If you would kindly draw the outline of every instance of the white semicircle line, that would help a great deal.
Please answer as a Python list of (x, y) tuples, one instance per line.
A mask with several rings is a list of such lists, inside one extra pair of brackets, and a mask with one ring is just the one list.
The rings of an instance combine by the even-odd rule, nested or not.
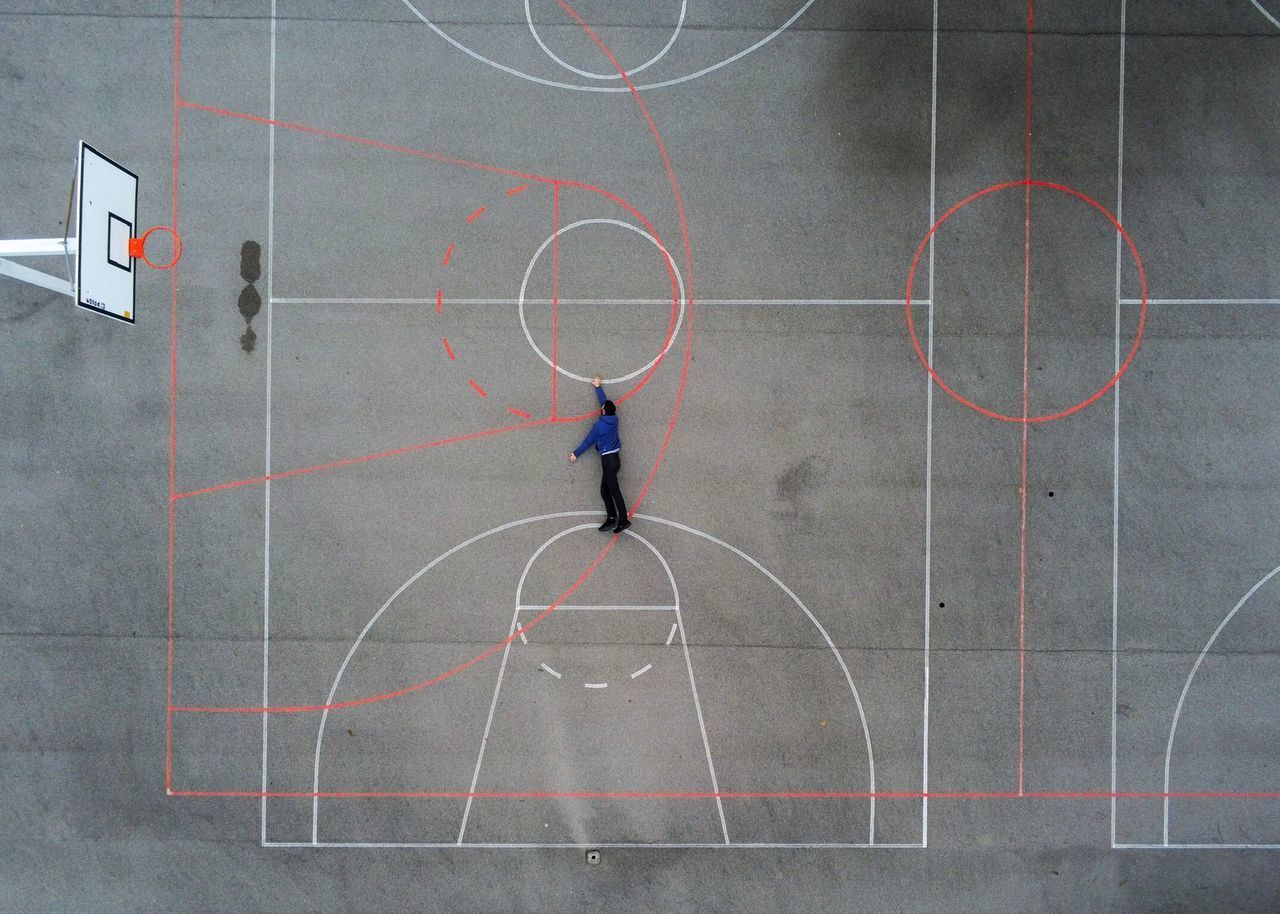
[(1184, 703), (1192, 683), (1205, 657), (1225, 627), (1250, 598), (1273, 577), (1280, 572), (1279, 565), (1253, 586), (1224, 618), (1219, 624), (1198, 656), (1189, 673), (1178, 700), (1171, 725), (1165, 753), (1163, 786), (1163, 816), (1162, 831), (1163, 843), (1167, 846), (1169, 842), (1169, 804), (1171, 756), (1173, 744)]
[[(441, 38), (472, 58), (516, 77), (549, 87), (588, 92), (615, 93), (630, 92), (632, 88), (625, 86), (611, 86), (579, 85), (541, 78), (502, 64), (478, 53), (447, 34), (419, 11), (410, 0), (401, 0), (411, 12)], [(727, 58), (707, 67), (684, 76), (653, 83), (635, 85), (636, 92), (678, 85), (711, 73), (737, 61), (771, 41), (791, 26), (817, 0), (807, 0), (795, 13), (780, 26), (755, 43)]]

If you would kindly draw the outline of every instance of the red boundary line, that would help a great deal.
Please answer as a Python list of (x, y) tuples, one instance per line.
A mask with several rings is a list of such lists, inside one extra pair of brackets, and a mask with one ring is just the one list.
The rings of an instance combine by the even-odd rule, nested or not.
[(1194, 791), (1172, 792), (1146, 791), (764, 791), (407, 791), (292, 791), (176, 790), (171, 795), (178, 797), (382, 799), (753, 799), (871, 800), (1014, 800), (1219, 799), (1280, 800), (1280, 791)]
[[(686, 343), (676, 399), (658, 455), (646, 481), (633, 505), (631, 514), (638, 510), (663, 461), (675, 428), (687, 383), (692, 351), (693, 305), (693, 263), (686, 217), (678, 183), (662, 138), (645, 104), (624, 70), (609, 50), (564, 0), (559, 0), (561, 6), (570, 13), (607, 56), (629, 88), (633, 99), (644, 115), (660, 152), (677, 206), (686, 261), (688, 308), (686, 327)], [(395, 691), (332, 704), (284, 707), (218, 707), (169, 705), (169, 712), (202, 713), (297, 713), (347, 708), (384, 701), (417, 691), (449, 678), (485, 659), (540, 622), (584, 583), (617, 543), (620, 535), (615, 533), (588, 568), (560, 598), (507, 638), (462, 664), (433, 678)], [(644, 216), (626, 201), (604, 190), (575, 182), (562, 182), (574, 186), (586, 187), (616, 202), (632, 214), (661, 242), (660, 236)], [(369, 455), (319, 467), (303, 468), (269, 476), (273, 478), (374, 459), (393, 452), (378, 455)], [(556, 421), (549, 418), (463, 437), (469, 438)], [(263, 478), (227, 483), (206, 491), (212, 491), (267, 480)], [(630, 396), (640, 389), (658, 367), (660, 356), (637, 386), (625, 396)], [(673, 264), (664, 256), (674, 287), (676, 280)], [(678, 299), (673, 305), (673, 322), (678, 304)], [(673, 333), (669, 331), (663, 352)]]
[(468, 381), (469, 385), (473, 388), (480, 397), (487, 399), (488, 395), (484, 388), (473, 379), (469, 377)]

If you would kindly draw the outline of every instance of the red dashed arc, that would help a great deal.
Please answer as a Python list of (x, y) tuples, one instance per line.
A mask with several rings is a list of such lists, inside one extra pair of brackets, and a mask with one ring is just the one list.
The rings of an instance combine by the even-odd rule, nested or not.
[[(577, 590), (591, 576), (618, 541), (620, 534), (615, 534), (569, 589), (521, 629), (467, 661), (436, 676), (395, 691), (331, 704), (283, 707), (214, 707), (174, 705), (172, 701), (172, 662), (174, 593), (171, 573), (169, 592), (169, 626), (168, 701), (166, 731), (166, 787), (172, 795), (192, 795), (172, 792), (172, 717), (174, 713), (304, 713), (355, 707), (393, 699), (437, 684), (492, 656), (521, 633), (534, 627)], [(684, 353), (675, 401), (655, 462), (632, 507), (632, 513), (640, 508), (666, 455), (677, 421), (687, 383), (691, 357), (693, 329), (693, 262), (684, 206), (678, 183), (661, 136), (647, 108), (631, 81), (604, 44), (569, 5), (560, 0), (560, 5), (577, 21), (619, 72), (643, 116), (661, 154), (663, 166), (674, 195), (682, 236), (688, 294)], [(179, 107), (188, 107), (333, 138), (342, 139), (505, 174), (518, 173), (359, 138), (275, 120), (181, 102), (177, 88), (181, 19), (181, 0), (176, 0), (174, 121), (175, 127), (175, 177), (177, 168), (177, 119)], [(177, 444), (171, 447), (170, 526), (170, 566), (172, 570), (174, 547), (173, 508), (178, 499), (326, 468), (374, 459), (394, 453), (389, 452), (253, 478), (179, 494), (172, 482)], [(519, 175), (553, 185), (557, 201), (560, 185), (590, 189), (626, 208), (662, 244), (658, 232), (633, 206), (615, 195), (586, 184)], [(464, 440), (557, 421), (574, 421), (594, 415), (594, 411), (580, 417), (537, 420), (447, 441)], [(176, 290), (173, 321), (171, 408), (176, 410)], [(618, 400), (634, 395), (650, 378), (662, 360), (658, 358), (638, 385)], [(447, 267), (457, 244), (450, 243), (442, 262)], [(507, 196), (514, 196), (524, 191), (528, 185), (509, 189)], [(473, 379), (467, 379), (480, 396), (488, 396)], [(447, 443), (443, 440), (400, 450), (407, 450)], [(668, 268), (674, 282), (674, 270), (669, 263)], [(512, 414), (523, 414), (510, 407)], [(672, 323), (668, 336), (675, 331)]]

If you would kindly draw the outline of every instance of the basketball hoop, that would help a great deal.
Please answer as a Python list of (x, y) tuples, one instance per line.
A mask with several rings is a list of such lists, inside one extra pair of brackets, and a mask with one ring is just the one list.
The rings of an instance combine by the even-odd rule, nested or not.
[[(150, 228), (139, 237), (131, 237), (128, 241), (128, 254), (131, 258), (140, 259), (153, 269), (162, 270), (172, 269), (182, 256), (183, 247), (181, 238), (177, 232), (170, 226), (157, 225)], [(173, 239), (173, 250), (171, 259), (164, 263), (157, 264), (148, 258), (145, 251), (146, 243), (150, 236), (157, 231), (168, 233)]]

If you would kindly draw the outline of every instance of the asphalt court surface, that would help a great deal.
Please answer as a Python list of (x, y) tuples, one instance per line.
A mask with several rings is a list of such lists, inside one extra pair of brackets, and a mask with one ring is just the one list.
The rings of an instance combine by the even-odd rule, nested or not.
[[(1263, 2), (1036, 4), (1028, 57), (1028, 6), (835, 2), (571, 4), (638, 87), (633, 94), (588, 30), (559, 3), (394, 2), (192, 2), (113, 5), (10, 3), (6, 10), (2, 155), (14, 194), (0, 218), (4, 238), (55, 234), (75, 141), (83, 138), (140, 172), (142, 222), (178, 225), (185, 251), (176, 273), (142, 272), (136, 328), (105, 327), (51, 295), (6, 281), (6, 399), (12, 406), (4, 682), (14, 833), (0, 858), (0, 907), (527, 909), (570, 898), (569, 907), (684, 908), (1270, 910), (1280, 891), (1280, 746), (1276, 419), (1270, 412), (1280, 322), (1280, 9)], [(617, 540), (601, 532), (596, 455), (565, 463), (594, 414), (597, 371), (623, 417), (623, 490), (638, 516)]]

